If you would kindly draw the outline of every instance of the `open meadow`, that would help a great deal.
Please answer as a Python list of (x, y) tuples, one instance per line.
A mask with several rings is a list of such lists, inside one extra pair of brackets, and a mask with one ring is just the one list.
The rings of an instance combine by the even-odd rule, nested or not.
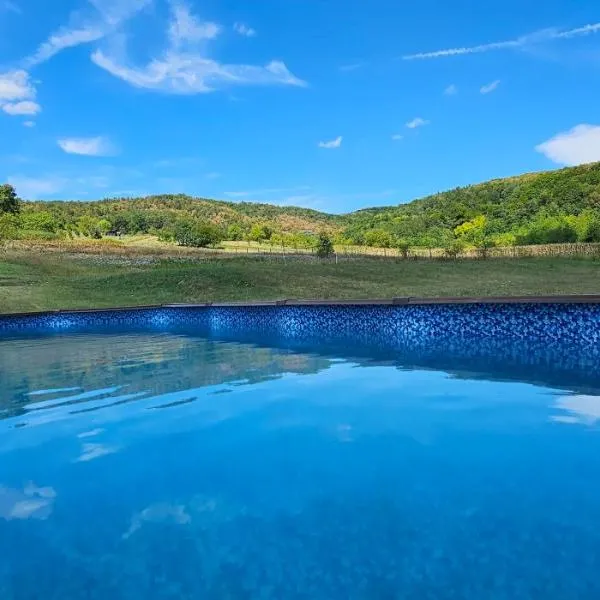
[(409, 296), (418, 297), (585, 294), (600, 293), (600, 260), (592, 257), (546, 257), (441, 260), (362, 257), (319, 260), (313, 256), (249, 255), (208, 251), (156, 244), (153, 248), (147, 245), (123, 244), (103, 240), (84, 244), (13, 244), (0, 250), (0, 313), (19, 312), (69, 308), (84, 308), (176, 303), (289, 299), (358, 299)]

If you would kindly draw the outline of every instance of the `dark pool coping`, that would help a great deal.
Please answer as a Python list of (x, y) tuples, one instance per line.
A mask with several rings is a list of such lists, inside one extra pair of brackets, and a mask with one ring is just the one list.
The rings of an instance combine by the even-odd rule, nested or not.
[(109, 313), (121, 311), (142, 311), (173, 308), (174, 309), (220, 307), (224, 308), (229, 307), (243, 308), (285, 306), (331, 306), (391, 306), (414, 305), (447, 305), (470, 304), (600, 304), (600, 295), (591, 294), (589, 295), (532, 296), (493, 296), (471, 297), (398, 297), (386, 299), (312, 300), (284, 299), (269, 301), (239, 302), (174, 303), (151, 305), (121, 306), (103, 308), (61, 309), (14, 313), (0, 313), (0, 318), (36, 316), (81, 313), (95, 314), (100, 313)]

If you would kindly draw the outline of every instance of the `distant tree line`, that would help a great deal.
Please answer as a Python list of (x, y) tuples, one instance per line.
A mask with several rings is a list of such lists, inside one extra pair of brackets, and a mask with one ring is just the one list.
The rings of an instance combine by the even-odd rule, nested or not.
[(333, 251), (333, 244), (344, 246), (364, 246), (395, 249), (401, 256), (408, 256), (412, 248), (443, 248), (448, 256), (456, 256), (468, 248), (476, 248), (484, 257), (489, 248), (500, 246), (581, 242), (600, 242), (600, 162), (561, 170), (492, 181), (437, 194), (403, 205), (362, 210), (346, 215), (331, 215), (304, 208), (282, 207), (265, 204), (216, 201), (182, 195), (161, 195), (135, 199), (117, 198), (94, 202), (22, 202), (13, 187), (7, 184), (0, 186), (0, 238), (45, 238), (82, 236), (96, 239), (108, 236), (153, 234), (164, 241), (186, 246), (215, 247), (224, 241), (257, 242), (281, 249), (311, 250), (325, 255)]

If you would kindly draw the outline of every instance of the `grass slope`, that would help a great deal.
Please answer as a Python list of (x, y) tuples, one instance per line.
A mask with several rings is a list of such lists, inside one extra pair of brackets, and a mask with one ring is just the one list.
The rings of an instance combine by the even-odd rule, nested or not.
[(339, 263), (290, 261), (286, 263), (238, 258), (205, 262), (177, 262), (160, 260), (148, 263), (127, 259), (118, 264), (96, 257), (74, 257), (58, 254), (43, 256), (30, 253), (7, 252), (0, 263), (0, 309), (1, 313), (66, 308), (82, 308), (153, 304), (177, 302), (244, 301), (287, 298), (348, 299), (406, 296), (430, 296), (538, 295), (600, 293), (600, 261), (566, 258), (498, 259), (491, 261), (402, 261), (364, 260)]

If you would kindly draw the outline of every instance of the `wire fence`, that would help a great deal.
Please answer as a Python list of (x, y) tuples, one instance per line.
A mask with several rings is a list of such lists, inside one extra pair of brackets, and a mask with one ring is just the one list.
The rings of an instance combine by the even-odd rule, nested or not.
[[(229, 243), (217, 248), (192, 248), (163, 243), (146, 245), (100, 240), (77, 239), (75, 240), (29, 240), (5, 241), (0, 244), (0, 250), (12, 250), (38, 253), (53, 252), (70, 254), (74, 253), (102, 255), (151, 256), (158, 258), (193, 259), (212, 259), (240, 257), (280, 260), (303, 260), (308, 261), (319, 260), (315, 249), (286, 247), (276, 245)], [(455, 255), (450, 255), (442, 248), (431, 248), (413, 247), (404, 252), (394, 248), (376, 248), (364, 246), (336, 246), (334, 255), (327, 260), (337, 261), (367, 259), (394, 260), (426, 260), (523, 258), (542, 257), (565, 257), (600, 258), (600, 243), (570, 243), (504, 247), (497, 247), (486, 249), (468, 248)]]

